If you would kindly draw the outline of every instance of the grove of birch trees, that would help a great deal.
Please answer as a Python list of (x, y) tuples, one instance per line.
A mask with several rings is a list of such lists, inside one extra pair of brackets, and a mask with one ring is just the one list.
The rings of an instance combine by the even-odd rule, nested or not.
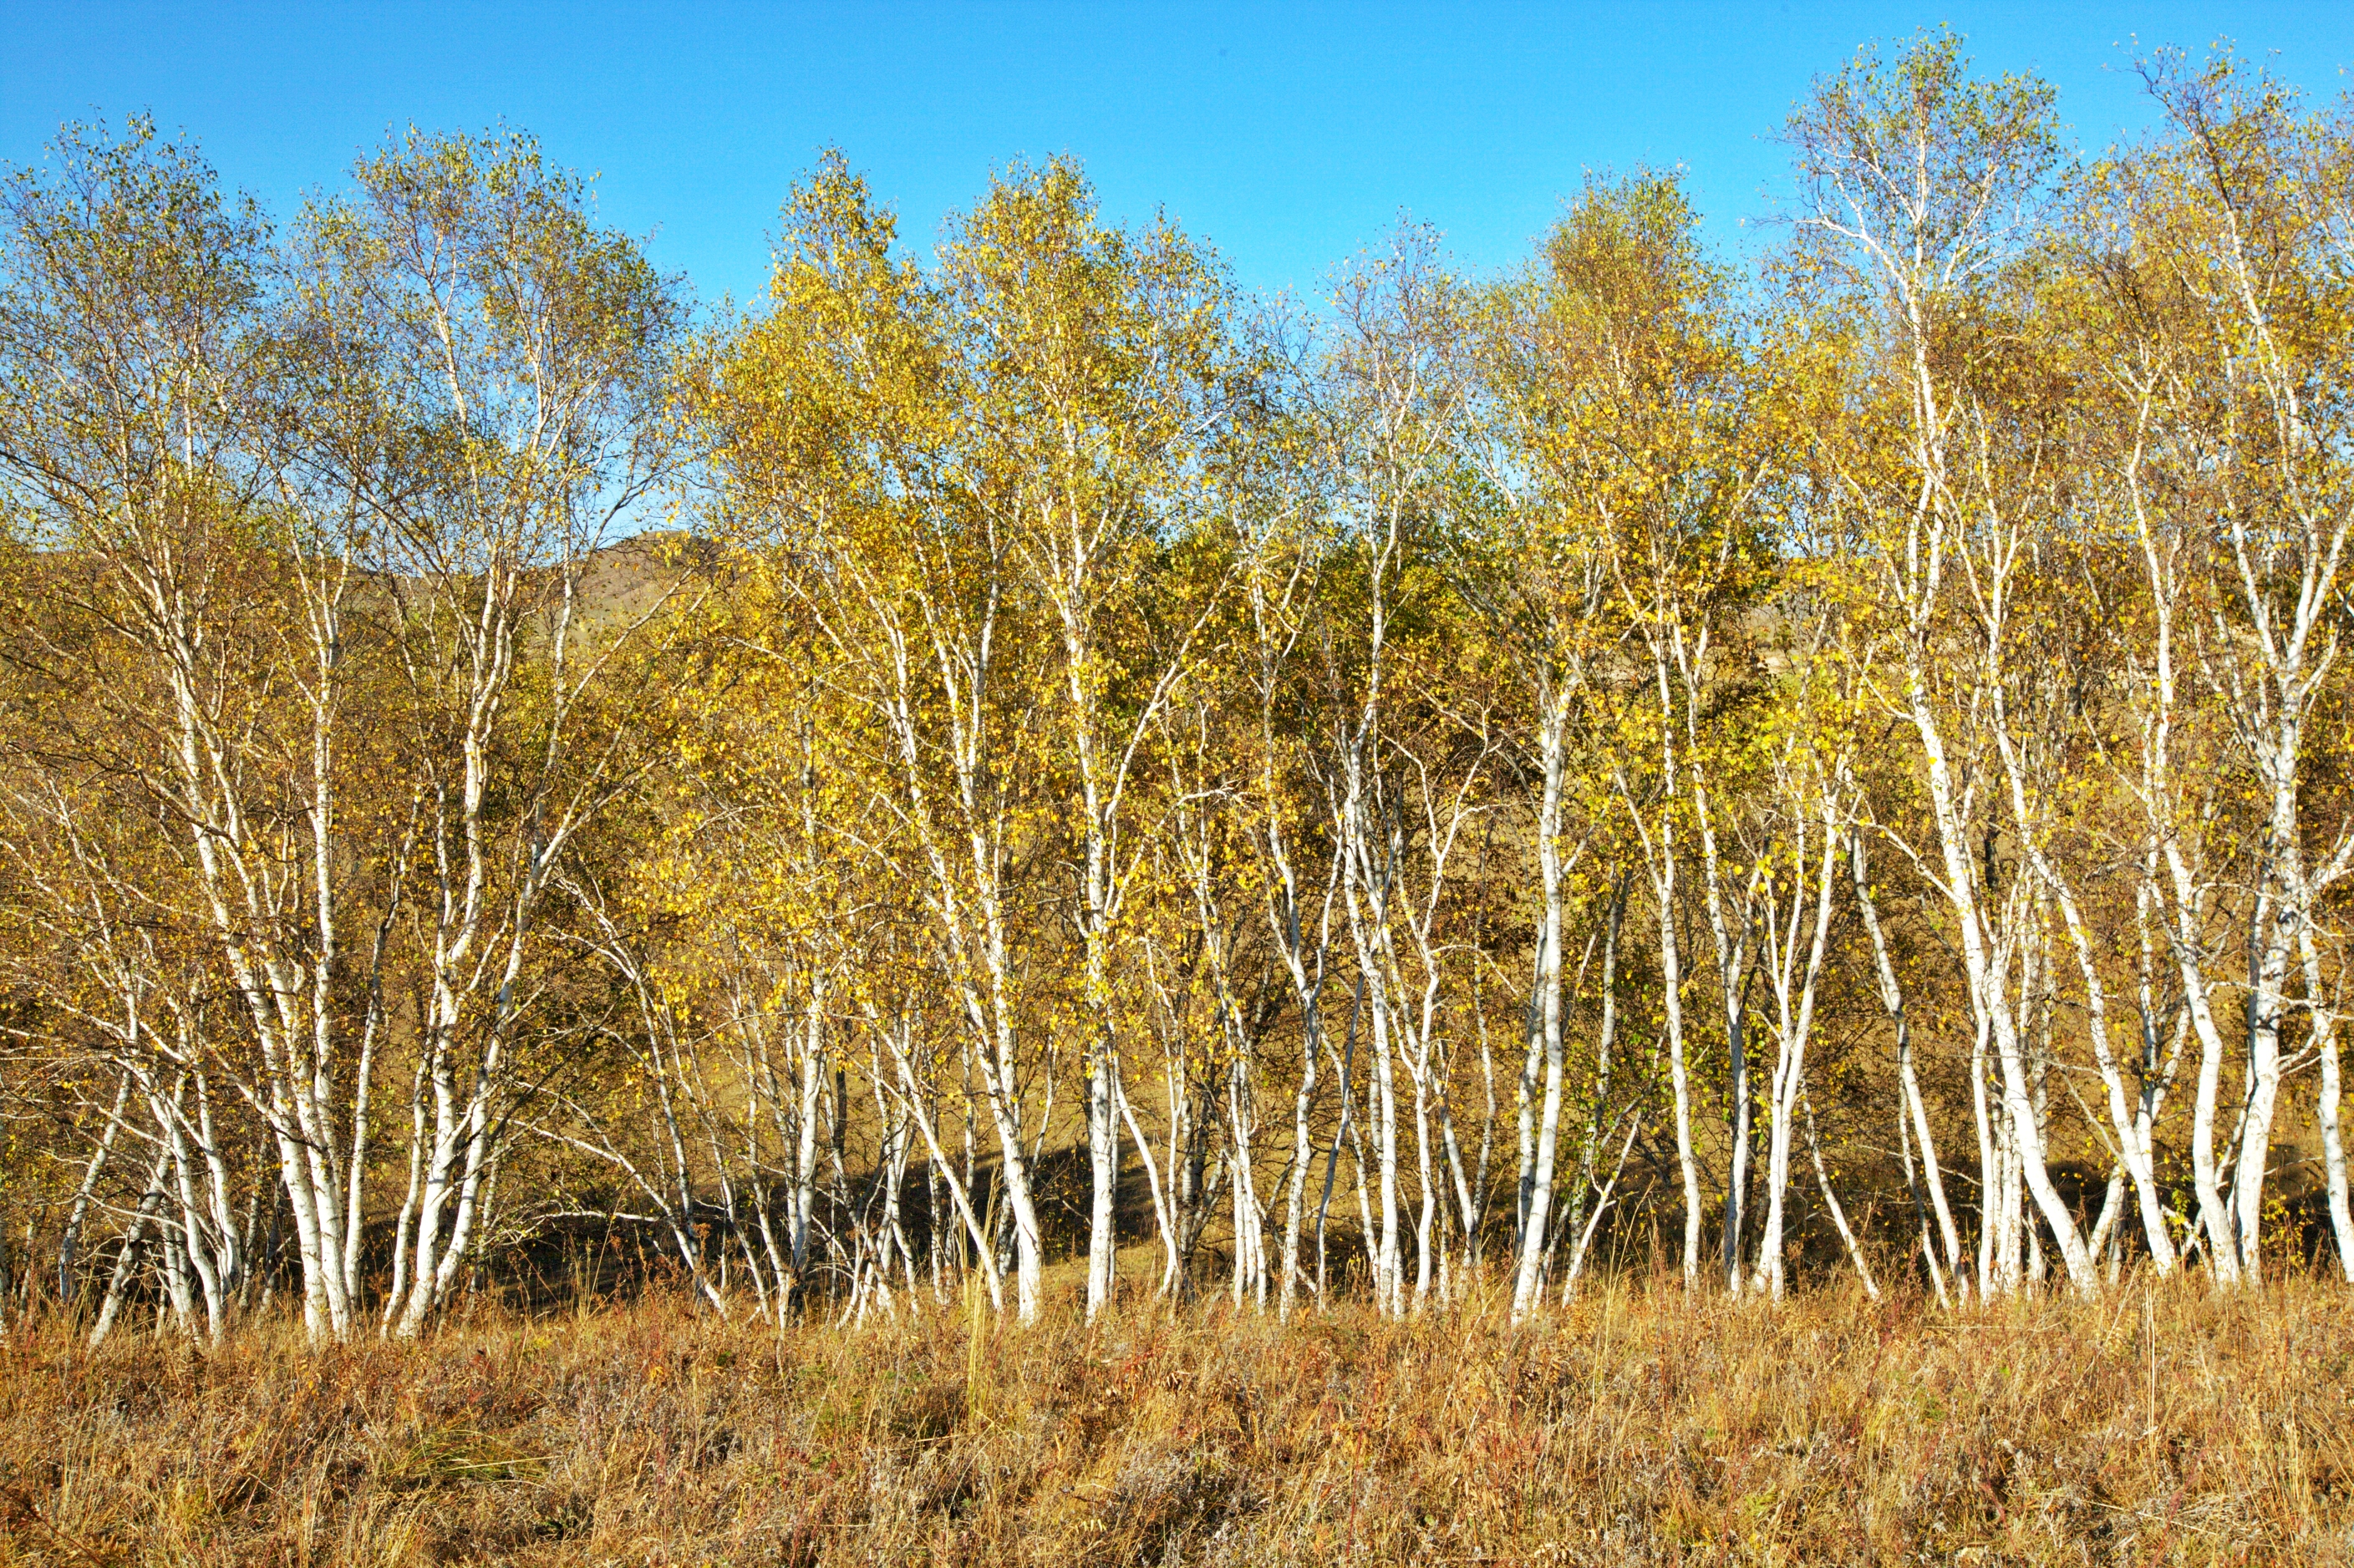
[(1676, 174), (1589, 175), (1517, 266), (1475, 276), (1409, 221), (1336, 269), (1318, 299), (1258, 300), (1173, 219), (1115, 223), (1073, 162), (1011, 163), (926, 245), (832, 152), (784, 199), (769, 296), (743, 313), (701, 307), (526, 136), (398, 135), (294, 213), (272, 218), (151, 122), (67, 127), (0, 203), (0, 1328), (35, 1310), (216, 1339), (254, 1312), (299, 1309), (312, 1336), (416, 1335), (481, 1298), (540, 1303), (666, 1280), (719, 1315), (1038, 1314), (1164, 1297), (1289, 1318), (1349, 1296), (1394, 1317), (1485, 1307), (1540, 1316), (1604, 1270), (1766, 1301), (1837, 1276), (1953, 1307), (2193, 1270), (2221, 1291), (2312, 1268), (2354, 1282), (2338, 1028), (2354, 979), (2354, 106), (2310, 104), (2251, 64), (2158, 53), (2140, 66), (2153, 130), (2129, 145), (2071, 153), (2044, 83), (1977, 77), (1952, 36), (1861, 52), (1791, 111), (1788, 195), (1754, 265), (1712, 250)]

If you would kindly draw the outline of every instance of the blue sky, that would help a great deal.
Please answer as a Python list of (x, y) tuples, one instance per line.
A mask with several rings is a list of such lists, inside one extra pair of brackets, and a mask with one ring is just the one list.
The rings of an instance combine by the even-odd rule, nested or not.
[(2036, 69), (2057, 83), (2073, 137), (2095, 147), (2144, 121), (2128, 63), (2136, 41), (2201, 48), (2223, 35), (2317, 97), (2354, 83), (2354, 5), (1813, 5), (1801, 4), (1563, 5), (36, 5), (0, 0), (0, 162), (33, 160), (62, 120), (150, 111), (165, 128), (193, 132), (224, 176), (283, 213), (398, 123), (473, 130), (500, 119), (536, 132), (557, 162), (599, 175), (601, 208), (708, 296), (758, 292), (780, 197), (822, 144), (840, 143), (923, 245), (1006, 158), (1070, 153), (1083, 160), (1113, 216), (1141, 218), (1159, 206), (1222, 249), (1245, 285), (1313, 293), (1328, 269), (1407, 211), (1441, 228), (1462, 264), (1490, 269), (1520, 257), (1589, 169), (1682, 164), (1715, 242), (1735, 248), (1771, 203), (1783, 156), (1770, 138), (1795, 99), (1862, 42), (1946, 21), (1967, 34), (1980, 70)]

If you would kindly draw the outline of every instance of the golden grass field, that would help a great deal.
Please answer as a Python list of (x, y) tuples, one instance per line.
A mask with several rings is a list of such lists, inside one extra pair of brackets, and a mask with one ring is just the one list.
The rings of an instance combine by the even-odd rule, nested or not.
[(15, 1329), (0, 1349), (0, 1563), (2354, 1563), (2354, 1292), (2302, 1278), (2239, 1298), (2131, 1284), (2093, 1305), (2037, 1298), (1959, 1314), (1825, 1287), (1776, 1306), (1691, 1300), (1666, 1284), (1613, 1283), (1519, 1332), (1482, 1303), (1400, 1324), (1352, 1306), (1285, 1325), (1225, 1307), (1133, 1303), (1091, 1330), (1070, 1317), (971, 1335), (960, 1307), (857, 1328), (724, 1322), (661, 1297), (538, 1319), (476, 1312), (419, 1343), (307, 1348), (292, 1323), (254, 1322), (217, 1351), (132, 1332), (92, 1352), (60, 1326)]

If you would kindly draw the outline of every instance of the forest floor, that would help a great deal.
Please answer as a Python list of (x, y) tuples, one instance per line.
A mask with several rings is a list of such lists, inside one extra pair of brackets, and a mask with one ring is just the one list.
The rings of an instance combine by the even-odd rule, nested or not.
[(1777, 1306), (1687, 1299), (1672, 1286), (1622, 1281), (1515, 1332), (1490, 1303), (1393, 1325), (1355, 1306), (1281, 1325), (1215, 1302), (1179, 1309), (1137, 1301), (1090, 1330), (1059, 1307), (1040, 1327), (969, 1330), (961, 1305), (855, 1328), (725, 1322), (663, 1298), (534, 1318), (476, 1312), (418, 1343), (307, 1348), (292, 1322), (254, 1323), (209, 1351), (148, 1332), (122, 1333), (94, 1352), (59, 1326), (13, 1329), (0, 1343), (0, 1563), (2354, 1563), (2354, 1290), (2301, 1278), (2228, 1300), (2190, 1287), (2127, 1286), (2089, 1305), (2041, 1298), (1962, 1313), (1823, 1286)]

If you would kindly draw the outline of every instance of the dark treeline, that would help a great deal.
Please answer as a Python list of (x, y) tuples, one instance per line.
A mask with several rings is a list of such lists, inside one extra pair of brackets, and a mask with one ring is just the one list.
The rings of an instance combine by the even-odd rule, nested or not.
[(151, 125), (69, 129), (0, 196), (0, 492), (10, 610), (0, 645), (0, 1308), (220, 1333), (267, 1300), (299, 1297), (312, 1334), (419, 1333), (479, 1287), (610, 1283), (582, 1256), (657, 1258), (716, 1314), (1038, 1311), (1057, 1269), (1093, 1317), (1120, 1285), (1290, 1315), (1351, 1291), (1399, 1317), (1492, 1297), (1525, 1317), (1635, 1257), (1696, 1289), (1777, 1298), (1807, 1270), (1962, 1303), (2190, 1268), (2227, 1288), (2317, 1266), (2354, 1278), (2338, 1067), (2354, 821), (2340, 639), (2354, 610), (2354, 110), (2311, 107), (2249, 65), (2158, 55), (2142, 68), (2159, 129), (2100, 156), (2064, 156), (2047, 86), (1979, 78), (1940, 34), (1828, 75), (1786, 126), (1797, 193), (1779, 249), (1745, 274), (1712, 257), (1673, 175), (1593, 178), (1522, 266), (1474, 279), (1410, 226), (1341, 268), (1313, 312), (1245, 298), (1214, 251), (1172, 225), (1108, 226), (1074, 164), (1011, 165), (920, 259), (844, 158), (829, 154), (788, 197), (767, 303), (715, 321), (520, 135), (400, 137), (280, 222)]

